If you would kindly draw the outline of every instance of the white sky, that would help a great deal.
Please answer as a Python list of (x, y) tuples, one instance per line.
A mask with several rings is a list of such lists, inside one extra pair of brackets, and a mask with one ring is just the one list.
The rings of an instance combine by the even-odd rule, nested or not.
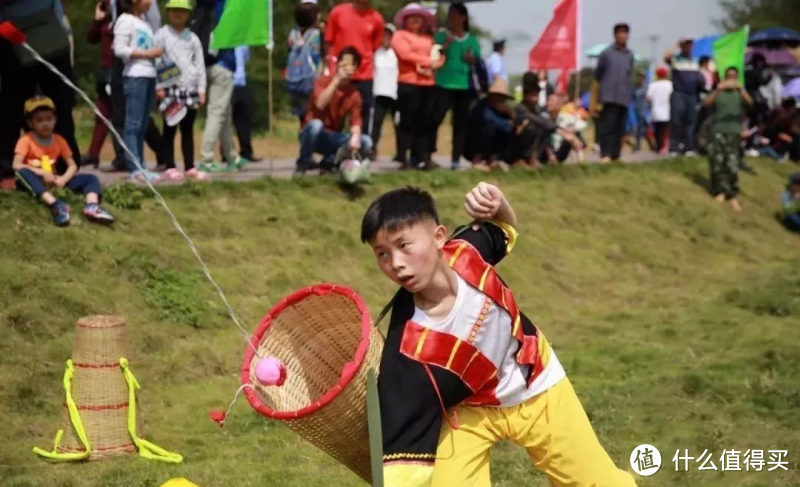
[[(628, 46), (645, 58), (651, 58), (653, 47), (649, 36), (654, 35), (660, 36), (654, 45), (658, 57), (682, 35), (700, 36), (718, 32), (713, 22), (723, 15), (717, 0), (582, 0), (582, 50), (601, 42), (611, 42), (613, 25), (622, 20), (631, 26), (631, 38)], [(478, 25), (491, 32), (494, 37), (507, 37), (506, 56), (507, 67), (510, 73), (521, 73), (527, 70), (528, 53), (551, 18), (553, 9), (559, 0), (496, 0), (492, 2), (467, 3), (471, 16)]]

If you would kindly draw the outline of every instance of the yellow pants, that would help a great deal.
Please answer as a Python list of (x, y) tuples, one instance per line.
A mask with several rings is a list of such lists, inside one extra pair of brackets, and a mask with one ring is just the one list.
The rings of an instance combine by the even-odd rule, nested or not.
[(454, 431), (445, 422), (440, 437), (431, 487), (491, 487), (489, 450), (497, 442), (505, 439), (513, 441), (526, 449), (534, 464), (547, 475), (552, 486), (597, 487), (635, 487), (635, 482), (630, 474), (618, 469), (600, 444), (569, 380), (565, 378), (552, 388), (520, 405), (505, 408), (485, 407), (458, 407), (457, 412), (460, 428)]

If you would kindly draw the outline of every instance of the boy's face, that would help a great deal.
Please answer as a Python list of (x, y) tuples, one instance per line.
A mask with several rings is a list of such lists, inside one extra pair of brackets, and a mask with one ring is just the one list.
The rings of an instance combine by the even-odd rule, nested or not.
[(384, 49), (388, 49), (391, 45), (391, 42), (393, 35), (391, 31), (385, 30), (383, 40), (383, 44), (382, 44)]
[(800, 184), (792, 184), (789, 189), (792, 195), (796, 196), (800, 195)]
[(170, 25), (175, 29), (180, 30), (184, 29), (188, 21), (190, 16), (190, 11), (183, 9), (173, 9), (175, 8), (167, 10)]
[(55, 113), (51, 110), (47, 109), (41, 109), (35, 111), (30, 117), (30, 124), (35, 134), (42, 138), (46, 138), (52, 135), (56, 121)]
[(446, 241), (447, 235), (445, 227), (437, 224), (431, 218), (392, 232), (382, 228), (370, 243), (381, 271), (394, 282), (412, 293), (420, 292), (427, 288), (441, 258), (441, 251)]

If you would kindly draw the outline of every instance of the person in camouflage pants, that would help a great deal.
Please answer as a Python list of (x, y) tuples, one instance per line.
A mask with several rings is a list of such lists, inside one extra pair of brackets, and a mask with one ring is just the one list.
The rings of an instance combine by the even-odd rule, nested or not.
[(714, 133), (711, 137), (708, 154), (710, 174), (710, 184), (711, 194), (716, 197), (722, 196), (729, 201), (737, 198), (739, 190), (738, 172), (741, 157), (740, 146), (740, 134)]
[(752, 100), (739, 82), (739, 70), (734, 67), (728, 67), (725, 72), (725, 79), (718, 84), (715, 90), (705, 99), (703, 104), (714, 109), (714, 117), (711, 133), (708, 157), (710, 166), (710, 174), (711, 192), (717, 202), (721, 203), (727, 200), (736, 211), (741, 211), (741, 206), (737, 198), (739, 189), (738, 172), (740, 165), (740, 147), (742, 124), (745, 113), (745, 106), (751, 104)]

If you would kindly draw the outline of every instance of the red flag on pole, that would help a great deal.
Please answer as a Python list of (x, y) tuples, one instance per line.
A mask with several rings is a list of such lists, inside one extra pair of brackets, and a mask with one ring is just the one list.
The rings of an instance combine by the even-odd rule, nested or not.
[(530, 70), (553, 69), (575, 70), (580, 68), (580, 57), (579, 50), (580, 32), (579, 20), (580, 0), (561, 0), (555, 7), (553, 17), (544, 30), (539, 40), (529, 53), (529, 66)]

